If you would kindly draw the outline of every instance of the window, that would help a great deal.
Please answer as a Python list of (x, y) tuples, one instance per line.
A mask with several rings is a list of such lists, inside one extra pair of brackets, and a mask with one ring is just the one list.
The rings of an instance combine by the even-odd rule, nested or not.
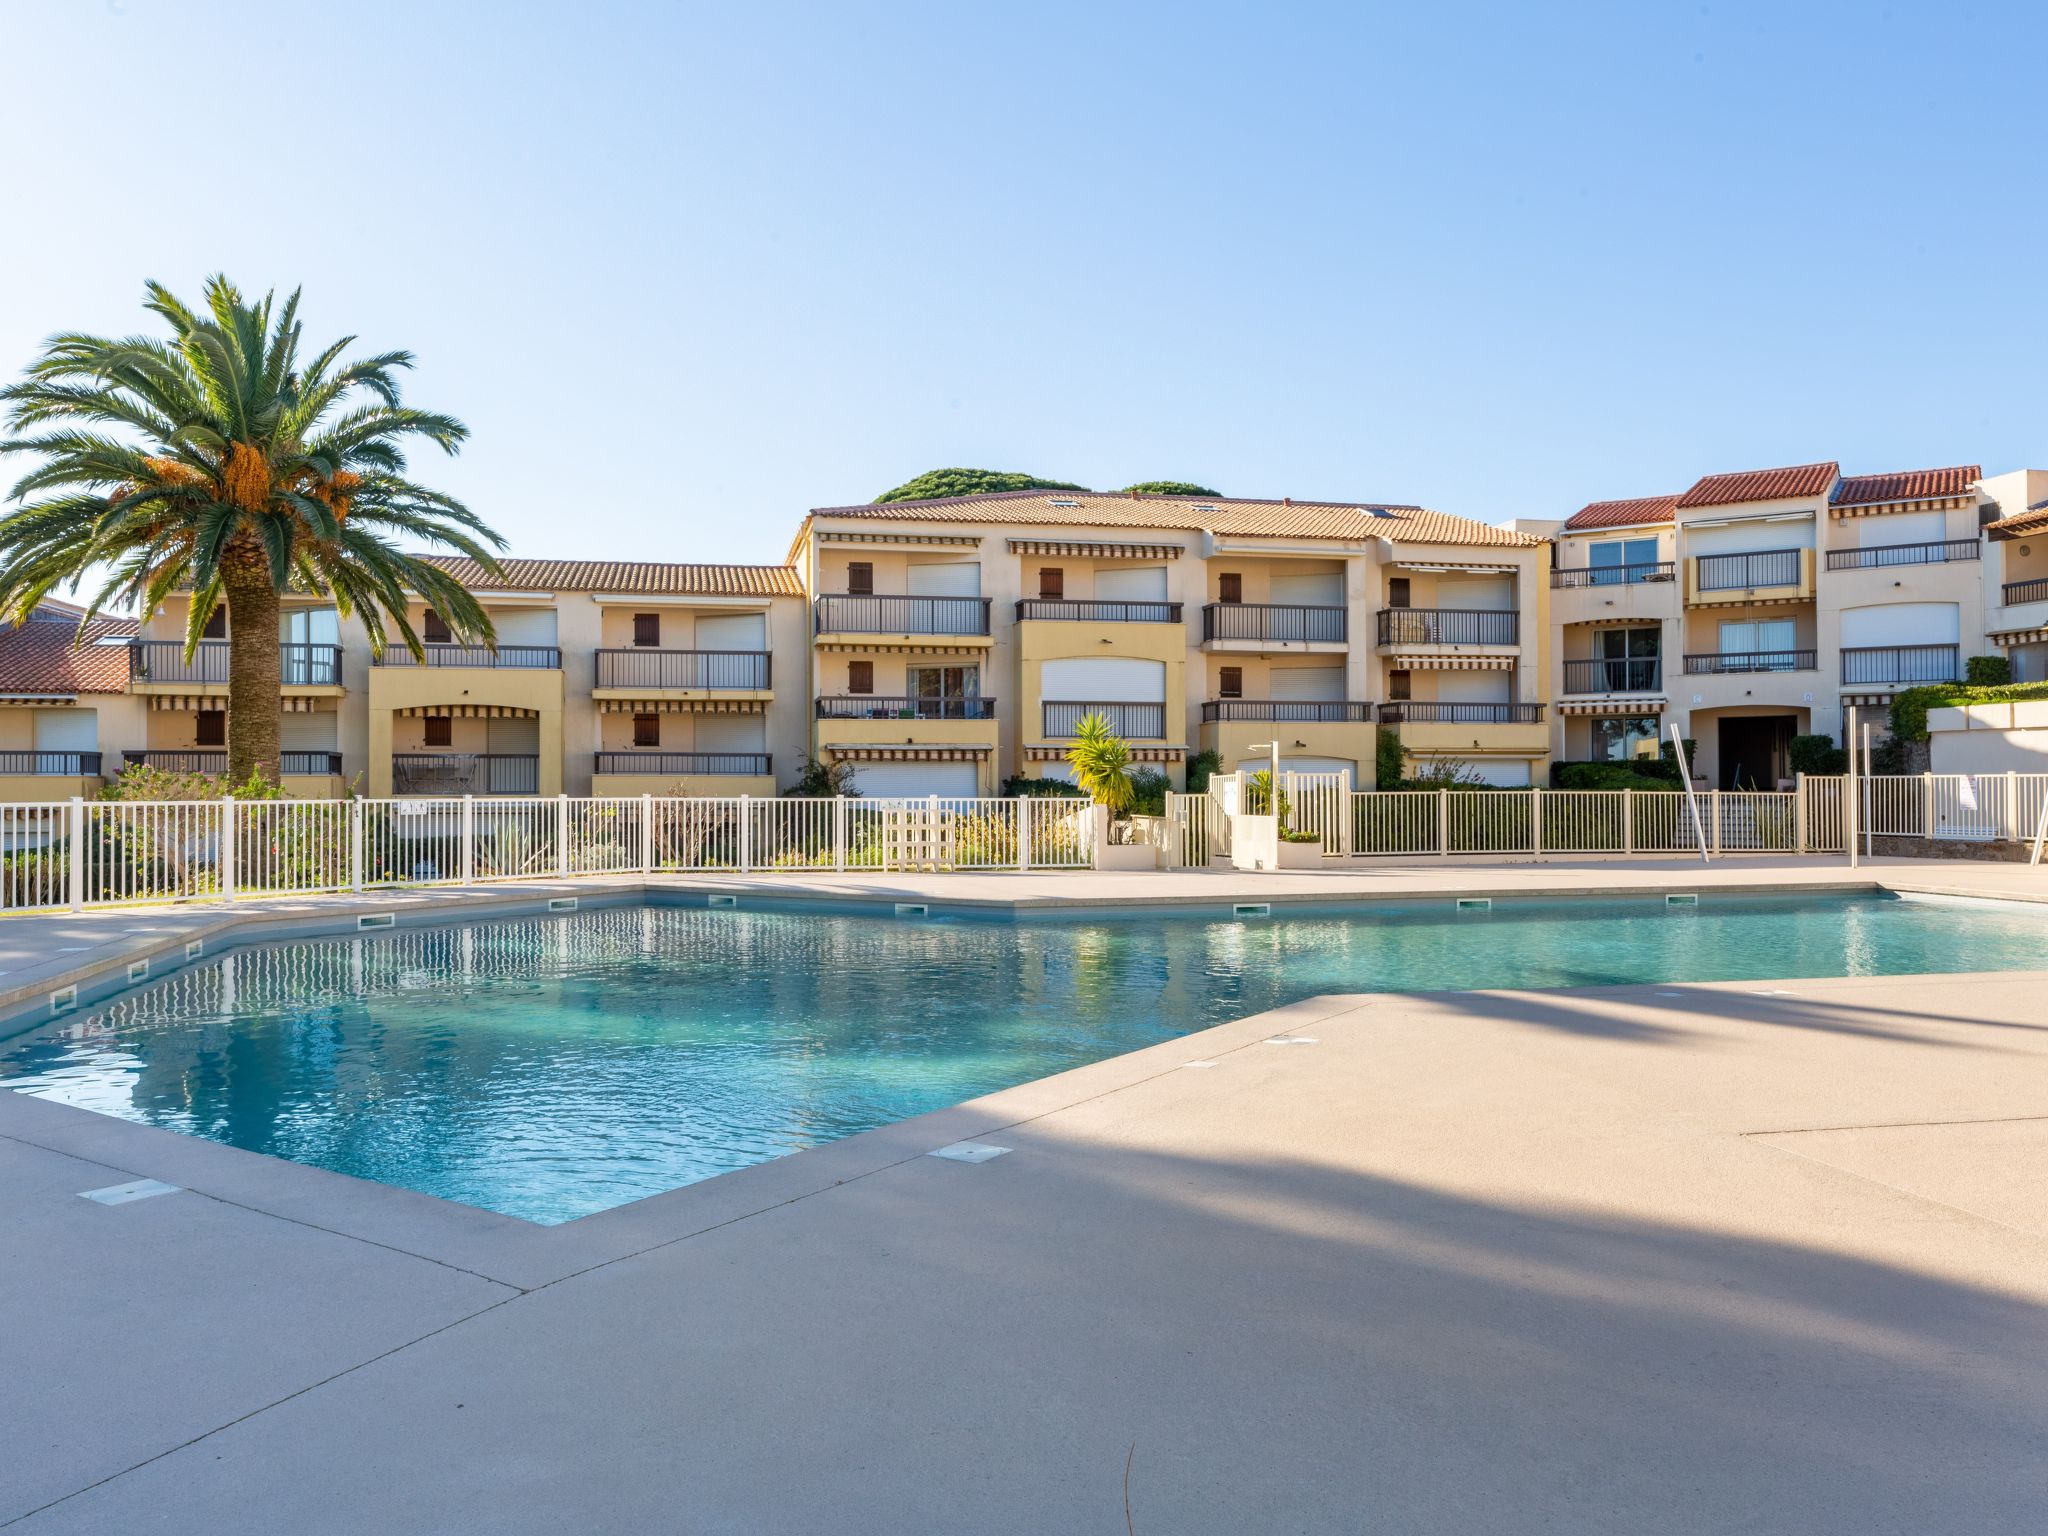
[(1391, 670), (1388, 674), (1388, 699), (1398, 701), (1408, 701), (1412, 699), (1412, 673), (1408, 670)]
[(633, 717), (633, 747), (656, 747), (660, 746), (660, 717), (658, 713), (636, 713)]
[(1227, 699), (1242, 698), (1243, 676), (1242, 667), (1228, 666), (1218, 669), (1218, 689), (1219, 697)]
[(1653, 537), (1595, 542), (1588, 547), (1588, 564), (1595, 573), (1590, 579), (1593, 585), (1615, 584), (1641, 579), (1649, 573), (1640, 569), (1629, 569), (1654, 564), (1657, 559), (1657, 539)]
[(1218, 574), (1218, 602), (1226, 604), (1237, 604), (1242, 602), (1242, 577), (1240, 573), (1226, 572)]
[(424, 743), (427, 747), (448, 747), (452, 745), (452, 718), (445, 716), (428, 716), (423, 719)]
[(1388, 607), (1395, 609), (1408, 609), (1411, 605), (1411, 580), (1406, 577), (1390, 577), (1388, 583)]
[(452, 642), (452, 635), (448, 626), (435, 610), (429, 608), (424, 611), (421, 629), (423, 641), (430, 644), (446, 644)]
[(1657, 626), (1603, 629), (1597, 632), (1598, 660), (1604, 664), (1596, 669), (1601, 690), (1612, 692), (1649, 691), (1659, 687), (1661, 674), (1659, 660), (1661, 632)]
[(1761, 663), (1761, 670), (1791, 670), (1796, 639), (1796, 626), (1792, 619), (1749, 621), (1722, 621), (1719, 627), (1719, 651), (1722, 656), (1746, 656), (1755, 661), (1766, 656), (1771, 659)]
[(853, 694), (870, 695), (874, 692), (874, 665), (872, 661), (864, 660), (853, 660), (848, 662), (848, 691)]
[(916, 700), (915, 708), (918, 718), (942, 718), (965, 719), (982, 717), (978, 704), (979, 688), (978, 668), (970, 666), (931, 666), (909, 668), (910, 695)]
[(214, 639), (227, 639), (228, 631), (227, 627), (228, 617), (226, 607), (216, 606), (206, 621), (202, 632), (203, 638)]
[(1041, 568), (1039, 575), (1039, 595), (1041, 599), (1052, 600), (1059, 600), (1064, 598), (1062, 568)]
[(226, 745), (226, 712), (219, 710), (203, 710), (196, 713), (195, 744), (200, 747), (221, 747)]
[(660, 615), (656, 613), (634, 613), (633, 618), (633, 646), (638, 647), (658, 647), (660, 643)]
[(849, 595), (872, 595), (874, 591), (874, 570), (871, 562), (850, 562), (847, 569), (847, 591)]
[(1656, 716), (1631, 716), (1627, 717), (1593, 717), (1589, 722), (1591, 733), (1591, 760), (1618, 762), (1656, 757), (1659, 752), (1659, 724)]

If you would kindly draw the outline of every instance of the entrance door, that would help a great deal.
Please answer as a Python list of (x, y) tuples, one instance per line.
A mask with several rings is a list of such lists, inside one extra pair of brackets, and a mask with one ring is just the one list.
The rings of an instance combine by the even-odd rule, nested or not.
[(1719, 787), (1724, 790), (1775, 790), (1780, 779), (1790, 777), (1789, 743), (1797, 728), (1797, 716), (1786, 715), (1725, 717), (1718, 723)]

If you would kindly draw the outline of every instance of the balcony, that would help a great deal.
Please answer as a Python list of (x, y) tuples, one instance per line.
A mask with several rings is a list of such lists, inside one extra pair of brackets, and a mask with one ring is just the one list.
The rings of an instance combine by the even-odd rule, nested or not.
[[(182, 641), (137, 640), (131, 643), (132, 680), (136, 685), (227, 687), (230, 673), (230, 642), (223, 640), (201, 641), (190, 659), (186, 658)], [(337, 645), (281, 643), (279, 647), (281, 687), (341, 687), (341, 648)]]
[[(213, 775), (225, 774), (227, 768), (227, 753), (223, 750), (152, 750), (126, 750), (123, 755), (127, 766), (145, 765), (168, 772)], [(286, 751), (280, 753), (279, 771), (281, 775), (338, 776), (342, 773), (342, 755), (337, 751)]]
[(772, 774), (772, 755), (767, 753), (683, 752), (648, 750), (623, 750), (596, 753), (595, 770), (598, 775), (764, 777)]
[(996, 701), (992, 698), (968, 697), (903, 697), (859, 695), (823, 697), (816, 700), (816, 716), (820, 719), (857, 720), (919, 720), (994, 721)]
[(596, 688), (637, 691), (766, 692), (771, 686), (771, 659), (768, 652), (637, 649), (601, 649), (596, 652)]
[(391, 668), (460, 668), (560, 670), (562, 654), (557, 646), (503, 645), (494, 648), (484, 645), (434, 643), (423, 645), (423, 657), (415, 657), (404, 645), (386, 645), (379, 664)]
[(1222, 603), (1210, 603), (1203, 607), (1203, 643), (1344, 644), (1348, 636), (1348, 609), (1340, 606)]
[(0, 750), (0, 776), (76, 777), (101, 775), (103, 754), (98, 751)]
[(1380, 720), (1385, 724), (1541, 724), (1545, 706), (1540, 703), (1516, 703), (1389, 701), (1380, 706)]
[(1767, 601), (1799, 601), (1813, 597), (1814, 550), (1792, 548), (1765, 551), (1695, 556), (1688, 564), (1686, 602), (1705, 605)]
[(1378, 612), (1376, 643), (1383, 647), (1432, 646), (1514, 646), (1518, 644), (1519, 610), (1399, 609), (1383, 609)]
[(1817, 668), (1817, 651), (1808, 649), (1741, 653), (1688, 653), (1683, 658), (1684, 672), (1689, 675), (1713, 675), (1809, 671)]
[(1844, 648), (1840, 652), (1841, 682), (1844, 686), (1940, 683), (1961, 680), (1960, 646), (1955, 644)]
[(2017, 582), (2002, 584), (2002, 600), (2005, 605), (2015, 605), (2039, 601), (2048, 601), (2048, 578), (2039, 578)]
[(1675, 561), (1657, 561), (1614, 566), (1555, 569), (1551, 571), (1551, 586), (1555, 589), (1570, 589), (1654, 582), (1670, 583), (1675, 579), (1676, 565)]
[(1373, 705), (1364, 701), (1316, 701), (1237, 699), (1218, 699), (1203, 702), (1200, 711), (1201, 723), (1208, 724), (1234, 722), (1360, 723), (1371, 721)]
[(1036, 621), (1132, 623), (1182, 623), (1183, 604), (1177, 602), (1068, 600), (1067, 599), (1021, 599), (1014, 605), (1017, 622)]
[(1563, 664), (1563, 687), (1566, 694), (1602, 694), (1613, 693), (1646, 694), (1656, 693), (1662, 690), (1661, 657), (1630, 657), (1581, 660), (1566, 660)]
[(1120, 738), (1157, 741), (1165, 739), (1166, 706), (1160, 702), (1104, 702), (1042, 701), (1042, 734), (1049, 740), (1070, 739), (1075, 736), (1080, 721), (1092, 715), (1102, 716), (1111, 732)]
[(819, 596), (814, 602), (815, 626), (818, 634), (859, 634), (985, 636), (990, 634), (990, 599), (981, 597), (944, 597), (848, 594)]
[(1981, 544), (1973, 539), (1874, 546), (1846, 549), (1831, 549), (1826, 552), (1826, 570), (1865, 569), (1980, 560)]
[(535, 795), (539, 785), (539, 758), (537, 754), (406, 753), (392, 755), (393, 794), (404, 796), (466, 795)]

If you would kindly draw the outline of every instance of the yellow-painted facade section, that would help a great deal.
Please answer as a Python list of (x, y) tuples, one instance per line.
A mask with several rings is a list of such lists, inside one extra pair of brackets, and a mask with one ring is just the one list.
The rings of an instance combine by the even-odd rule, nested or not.
[(1062, 739), (1044, 734), (1042, 671), (1045, 661), (1105, 658), (1157, 661), (1165, 665), (1164, 735), (1153, 737), (1130, 737), (1133, 742), (1182, 745), (1187, 717), (1186, 672), (1188, 641), (1185, 625), (1174, 623), (1080, 622), (1027, 620), (1016, 625), (1020, 734), (1025, 742), (1048, 745)]
[(559, 669), (521, 668), (385, 666), (370, 668), (368, 698), (368, 794), (374, 798), (389, 797), (393, 791), (394, 715), (402, 709), (465, 706), (505, 706), (531, 714), (537, 723), (538, 793), (549, 797), (563, 792), (563, 674)]
[(1685, 602), (1690, 606), (1791, 602), (1813, 599), (1815, 592), (1815, 549), (1805, 548), (1797, 551), (1799, 575), (1797, 583), (1766, 587), (1701, 591), (1699, 585), (1700, 556), (1686, 559), (1684, 566)]

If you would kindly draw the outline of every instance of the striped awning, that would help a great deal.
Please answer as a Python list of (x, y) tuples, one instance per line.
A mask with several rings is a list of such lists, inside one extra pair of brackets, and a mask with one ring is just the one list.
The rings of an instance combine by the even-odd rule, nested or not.
[(1515, 670), (1519, 658), (1512, 654), (1460, 655), (1423, 654), (1397, 654), (1386, 658), (1386, 665), (1396, 670)]
[(483, 719), (538, 718), (539, 711), (512, 706), (480, 704), (442, 704), (403, 707), (392, 712), (398, 718), (450, 718)]
[(983, 536), (963, 534), (925, 534), (902, 532), (876, 532), (841, 530), (824, 530), (817, 533), (817, 542), (822, 545), (853, 544), (876, 546), (930, 546), (979, 547)]
[(992, 643), (988, 637), (979, 637), (979, 644), (910, 642), (831, 640), (818, 640), (816, 649), (824, 653), (929, 656), (979, 656), (985, 653)]
[(1989, 632), (1987, 638), (1994, 644), (2004, 646), (2039, 643), (2048, 640), (2048, 627), (2033, 627), (2035, 628)]
[[(153, 711), (187, 712), (196, 711), (220, 711), (226, 708), (226, 693), (192, 695), (178, 694), (147, 694), (148, 708)], [(306, 713), (335, 712), (339, 700), (331, 696), (305, 696), (283, 695), (279, 701), (283, 713)]]
[(986, 758), (995, 749), (988, 745), (883, 745), (867, 743), (828, 744), (821, 749), (836, 759), (854, 761), (928, 762), (939, 761), (979, 761)]
[(694, 713), (750, 715), (765, 714), (767, 707), (766, 701), (754, 699), (691, 698), (629, 699), (607, 698), (596, 702), (601, 713), (624, 714), (683, 714)]
[[(1178, 746), (1132, 746), (1127, 749), (1130, 761), (1146, 763), (1177, 763), (1184, 759), (1186, 748)], [(1023, 751), (1024, 760), (1035, 762), (1064, 761), (1067, 749), (1057, 746), (1027, 746)]]
[(1663, 713), (1669, 702), (1661, 696), (1635, 698), (1615, 698), (1561, 702), (1555, 706), (1558, 713), (1565, 716), (1630, 716)]
[(1081, 556), (1101, 558), (1150, 559), (1178, 559), (1184, 552), (1184, 546), (1178, 544), (1134, 543), (1024, 539), (1014, 538), (1007, 541), (1012, 554), (1044, 556)]
[(1963, 508), (1975, 505), (1974, 496), (1955, 496), (1846, 506), (1831, 506), (1830, 515), (1838, 519), (1857, 518), (1919, 511)]
[(1897, 689), (1889, 692), (1875, 693), (1843, 693), (1840, 698), (1840, 704), (1845, 707), (1889, 707)]

